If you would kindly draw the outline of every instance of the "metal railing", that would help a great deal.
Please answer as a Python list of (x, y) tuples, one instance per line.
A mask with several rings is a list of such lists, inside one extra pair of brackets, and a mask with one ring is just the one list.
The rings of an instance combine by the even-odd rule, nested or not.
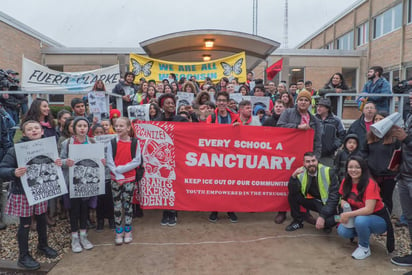
[(409, 97), (409, 93), (403, 94), (374, 94), (362, 93), (358, 94), (350, 93), (328, 93), (323, 96), (326, 97), (338, 97), (337, 102), (337, 106), (336, 115), (341, 118), (342, 118), (343, 110), (343, 98), (346, 97), (353, 97), (357, 98), (361, 96), (363, 97), (367, 97), (371, 96), (376, 97), (388, 97), (389, 99), (389, 112), (390, 114), (394, 112), (397, 106), (397, 111), (402, 115), (403, 113), (405, 98)]
[[(41, 97), (41, 95), (62, 95), (60, 94), (67, 95), (87, 95), (88, 92), (73, 91), (69, 92), (65, 91), (45, 91), (41, 92), (37, 91), (0, 91), (0, 95), (3, 94), (22, 94), (35, 95), (39, 97)], [(122, 114), (123, 112), (123, 103), (122, 96), (118, 94), (116, 94), (109, 92), (105, 92), (105, 96), (107, 105), (109, 107), (110, 97), (114, 97), (116, 101), (116, 107)], [(28, 106), (29, 108), (32, 102), (33, 102), (33, 98), (32, 96), (28, 96)]]

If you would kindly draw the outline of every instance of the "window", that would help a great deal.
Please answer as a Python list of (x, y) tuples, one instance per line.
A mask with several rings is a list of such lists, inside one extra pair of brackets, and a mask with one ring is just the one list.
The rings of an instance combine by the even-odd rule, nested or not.
[(304, 68), (300, 67), (295, 67), (297, 68), (291, 68), (289, 72), (289, 83), (296, 83), (298, 80), (303, 79), (304, 79)]
[(386, 11), (380, 15), (374, 18), (373, 23), (374, 25), (373, 38), (378, 38), (384, 35), (401, 27), (402, 25), (402, 3)]
[(368, 43), (369, 33), (369, 22), (367, 22), (357, 27), (357, 46), (361, 46), (367, 43)]
[(354, 35), (353, 31), (350, 32), (338, 38), (336, 42), (337, 42), (336, 48), (340, 50), (353, 50), (354, 46), (353, 48)]
[(329, 43), (325, 46), (325, 49), (329, 49), (330, 50), (334, 49), (334, 42), (333, 41)]

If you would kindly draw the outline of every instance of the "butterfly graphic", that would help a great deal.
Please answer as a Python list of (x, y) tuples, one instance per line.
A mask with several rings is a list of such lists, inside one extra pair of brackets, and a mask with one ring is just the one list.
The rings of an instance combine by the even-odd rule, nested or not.
[(242, 67), (243, 62), (243, 58), (240, 58), (235, 62), (233, 66), (232, 66), (225, 62), (220, 62), (221, 65), (224, 71), (223, 73), (225, 76), (229, 76), (233, 73), (235, 73), (237, 75), (241, 74), (242, 70), (241, 65)]
[(90, 105), (94, 106), (95, 104), (96, 106), (96, 102), (90, 102)]
[(132, 71), (136, 76), (143, 72), (144, 76), (146, 77), (152, 74), (150, 70), (152, 67), (154, 62), (152, 61), (147, 62), (147, 63), (142, 66), (138, 61), (132, 58), (131, 57), (132, 67)]
[(93, 100), (95, 99), (95, 96), (92, 94), (91, 95), (90, 93), (89, 98)]

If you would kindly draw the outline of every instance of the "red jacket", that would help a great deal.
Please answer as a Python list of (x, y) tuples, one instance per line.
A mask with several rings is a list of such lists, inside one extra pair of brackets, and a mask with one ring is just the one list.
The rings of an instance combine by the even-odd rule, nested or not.
[[(206, 123), (210, 124), (213, 123), (219, 123), (218, 118), (218, 108), (216, 108), (214, 112), (214, 121), (213, 118), (212, 120), (213, 114), (208, 116), (206, 120)], [(228, 108), (226, 108), (227, 111), (230, 116), (231, 120), (231, 124), (237, 121), (238, 121), (238, 119), (239, 115), (235, 113), (231, 110)]]

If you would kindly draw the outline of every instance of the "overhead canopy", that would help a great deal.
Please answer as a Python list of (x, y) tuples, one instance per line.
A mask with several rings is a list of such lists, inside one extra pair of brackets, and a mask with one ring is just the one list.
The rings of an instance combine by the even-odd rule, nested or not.
[[(171, 61), (194, 62), (203, 62), (203, 55), (210, 55), (212, 60), (221, 58), (244, 51), (246, 52), (246, 64), (248, 70), (253, 70), (259, 63), (267, 58), (272, 52), (278, 48), (280, 44), (278, 42), (262, 37), (245, 33), (222, 30), (194, 30), (168, 34), (166, 35), (157, 37), (141, 42), (140, 45), (148, 55), (153, 58)], [(215, 45), (211, 48), (205, 48), (205, 40), (210, 40), (211, 38)]]

